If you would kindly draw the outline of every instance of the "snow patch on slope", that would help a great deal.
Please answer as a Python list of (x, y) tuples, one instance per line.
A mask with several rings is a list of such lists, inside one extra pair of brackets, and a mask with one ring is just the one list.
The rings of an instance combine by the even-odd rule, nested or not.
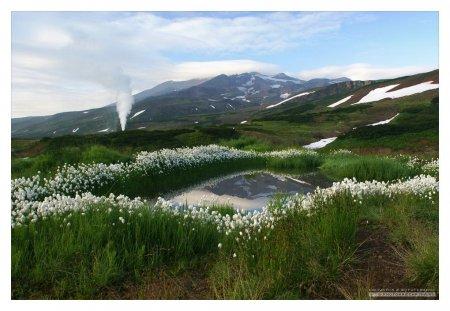
[(280, 105), (295, 98), (307, 95), (314, 93), (314, 91), (310, 92), (306, 92), (295, 95), (280, 102), (279, 103), (267, 106), (266, 109), (269, 109)]
[(227, 104), (227, 106), (228, 106), (234, 110), (235, 110), (235, 107), (230, 104)]
[(328, 107), (335, 107), (349, 100), (353, 95), (351, 95), (349, 96), (344, 98), (334, 103), (327, 106)]
[(390, 92), (389, 91), (394, 88), (400, 84), (396, 84), (388, 86), (375, 89), (371, 91), (358, 102), (354, 104), (367, 103), (377, 101), (388, 98), (392, 99), (411, 95), (424, 92), (430, 90), (439, 88), (439, 84), (435, 84), (431, 81), (427, 81), (429, 82), (424, 82), (419, 84), (407, 87), (397, 90)]
[(250, 80), (245, 83), (244, 85), (246, 86), (250, 86), (254, 84), (255, 78), (254, 76), (251, 76)]
[(105, 128), (107, 129), (100, 130), (97, 132), (106, 132), (110, 129), (109, 128)]
[(302, 147), (309, 149), (317, 149), (322, 148), (329, 144), (338, 138), (336, 137), (332, 137), (328, 138), (322, 139), (316, 142), (311, 143), (307, 145), (305, 145)]
[(256, 75), (256, 76), (262, 79), (271, 81), (282, 82), (284, 83), (289, 82), (299, 84), (303, 83), (299, 80), (296, 80), (276, 78), (260, 74)]
[(241, 100), (246, 102), (250, 102), (251, 101), (245, 98), (247, 97), (243, 96), (237, 96), (231, 99), (232, 100)]
[(389, 119), (381, 121), (371, 124), (367, 125), (368, 126), (375, 126), (380, 125), (387, 124), (389, 123), (399, 115), (399, 113), (396, 114), (396, 115)]
[(80, 129), (78, 128), (74, 129), (73, 128), (72, 132), (75, 133)]
[(136, 117), (146, 111), (144, 110), (146, 109), (139, 111), (134, 114), (130, 119), (132, 119)]

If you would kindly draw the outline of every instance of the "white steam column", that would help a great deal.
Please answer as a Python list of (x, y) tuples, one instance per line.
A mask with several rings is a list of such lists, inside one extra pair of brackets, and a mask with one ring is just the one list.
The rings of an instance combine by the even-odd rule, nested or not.
[(130, 92), (124, 92), (122, 91), (118, 92), (116, 105), (116, 109), (118, 113), (119, 118), (122, 131), (124, 131), (126, 126), (127, 118), (131, 111), (132, 106), (134, 102), (134, 98), (131, 94), (131, 90), (128, 91)]

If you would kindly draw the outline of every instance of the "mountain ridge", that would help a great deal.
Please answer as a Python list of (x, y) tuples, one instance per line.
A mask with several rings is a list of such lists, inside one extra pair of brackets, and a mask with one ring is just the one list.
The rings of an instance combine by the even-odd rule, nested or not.
[[(162, 95), (144, 96), (144, 99), (136, 101), (128, 118), (127, 129), (141, 129), (169, 124), (173, 126), (195, 124), (206, 116), (214, 118), (227, 118), (234, 115), (233, 120), (238, 118), (242, 111), (245, 115), (258, 113), (263, 117), (269, 114), (311, 101), (320, 106), (320, 102), (327, 102), (327, 99), (357, 91), (364, 96), (364, 88), (374, 84), (395, 82), (397, 79), (358, 81), (352, 81), (346, 78), (332, 79), (313, 79), (306, 81), (291, 77), (282, 73), (271, 76), (254, 72), (230, 75), (221, 74), (204, 81), (195, 80), (179, 81), (165, 81), (162, 87), (155, 86), (155, 95), (167, 86)], [(102, 107), (83, 111), (76, 111), (64, 112), (48, 116), (12, 118), (12, 137), (51, 137), (63, 135), (77, 135), (113, 132), (119, 130), (119, 124), (114, 104)], [(426, 78), (438, 76), (438, 70), (432, 72), (397, 78), (408, 84), (419, 82)], [(311, 94), (293, 99), (277, 107), (272, 108), (270, 112), (265, 112), (265, 107), (281, 102), (304, 92)], [(182, 89), (173, 91), (173, 87)]]

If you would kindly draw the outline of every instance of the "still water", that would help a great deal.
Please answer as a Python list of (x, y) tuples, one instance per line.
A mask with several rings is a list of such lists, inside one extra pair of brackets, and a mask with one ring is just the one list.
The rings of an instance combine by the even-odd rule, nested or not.
[(256, 172), (247, 172), (230, 175), (216, 179), (210, 180), (202, 184), (166, 196), (166, 199), (183, 204), (225, 204), (230, 205), (237, 209), (250, 210), (263, 208), (273, 196), (278, 193), (288, 194), (303, 193), (305, 194), (313, 191), (317, 186), (324, 187), (330, 186), (331, 182), (322, 175), (317, 172), (298, 176), (279, 174), (263, 171)]

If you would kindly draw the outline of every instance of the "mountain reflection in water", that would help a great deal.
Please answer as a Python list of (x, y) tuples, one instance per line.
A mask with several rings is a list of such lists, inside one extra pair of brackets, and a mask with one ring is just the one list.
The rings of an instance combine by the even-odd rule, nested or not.
[(313, 191), (318, 186), (327, 186), (331, 183), (322, 176), (315, 173), (297, 177), (266, 172), (254, 172), (250, 173), (242, 173), (209, 181), (199, 186), (188, 189), (182, 192), (177, 193), (167, 198), (172, 201), (184, 204), (225, 204), (230, 205), (237, 209), (249, 210), (256, 209), (260, 209), (267, 205), (268, 201), (277, 193), (290, 194), (301, 193), (305, 194)]

